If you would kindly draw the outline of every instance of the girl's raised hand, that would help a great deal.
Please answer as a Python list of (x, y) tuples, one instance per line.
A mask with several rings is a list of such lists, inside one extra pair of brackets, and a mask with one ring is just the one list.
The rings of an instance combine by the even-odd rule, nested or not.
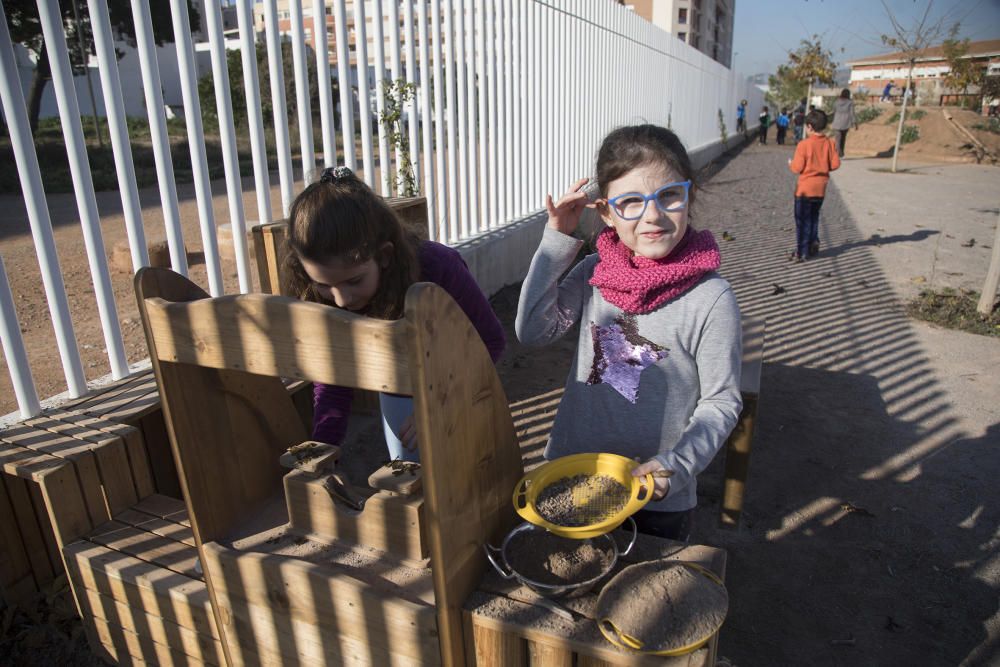
[(571, 235), (578, 226), (584, 208), (592, 208), (596, 205), (590, 201), (586, 192), (582, 190), (590, 179), (584, 178), (579, 180), (554, 204), (551, 195), (546, 195), (546, 207), (548, 214), (547, 226), (566, 235)]

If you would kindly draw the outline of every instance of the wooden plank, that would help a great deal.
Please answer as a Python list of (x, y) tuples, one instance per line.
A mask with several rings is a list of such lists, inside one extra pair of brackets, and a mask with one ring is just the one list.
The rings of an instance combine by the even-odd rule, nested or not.
[(137, 661), (148, 664), (163, 667), (186, 667), (199, 664), (180, 651), (154, 641), (149, 637), (138, 635), (117, 625), (93, 616), (89, 621), (95, 631), (96, 636), (105, 647), (113, 647), (117, 658), (123, 663), (122, 656), (130, 656), (133, 664)]
[(104, 386), (91, 389), (87, 394), (79, 398), (72, 399), (60, 405), (61, 409), (69, 411), (86, 411), (99, 405), (148, 381), (153, 376), (151, 368), (138, 371), (117, 381), (112, 382)]
[(78, 541), (64, 547), (67, 567), (75, 591), (93, 590), (135, 609), (162, 617), (183, 627), (209, 637), (218, 637), (207, 588), (204, 582), (190, 578), (87, 541)]
[(426, 559), (429, 552), (421, 528), (423, 521), (423, 498), (419, 496), (395, 496), (386, 492), (375, 493), (369, 497), (362, 512), (351, 512), (334, 502), (323, 486), (323, 482), (299, 471), (294, 471), (285, 476), (284, 483), (290, 523), (295, 530), (316, 535), (325, 540), (339, 539), (344, 542), (362, 545), (391, 553), (400, 558), (416, 561)]
[(104, 433), (77, 423), (67, 422), (46, 415), (22, 422), (28, 426), (72, 438), (81, 442), (92, 452), (96, 462), (107, 507), (112, 515), (134, 504), (138, 499), (132, 479), (128, 458), (123, 440), (120, 436)]
[(757, 409), (757, 396), (745, 395), (739, 420), (726, 442), (723, 491), (720, 513), (720, 522), (723, 526), (734, 527), (738, 526), (742, 511), (747, 478), (749, 471), (749, 462)]
[[(212, 542), (202, 545), (206, 574), (213, 586), (231, 656), (235, 655), (239, 646), (257, 653), (275, 649), (269, 641), (258, 647), (256, 633), (265, 631), (254, 626), (254, 634), (248, 635), (235, 626), (233, 619), (239, 614), (246, 618), (251, 611), (244, 608), (247, 604), (274, 611), (268, 633), (282, 641), (288, 641), (288, 619), (316, 627), (333, 637), (346, 637), (367, 644), (381, 655), (393, 654), (431, 665), (440, 663), (435, 607), (400, 597), (398, 589), (377, 588), (337, 569), (283, 556), (236, 551)], [(389, 664), (377, 660), (371, 664)]]
[(529, 664), (535, 667), (537, 663), (528, 661), (525, 643), (521, 638), (513, 634), (493, 630), (480, 625), (474, 625), (473, 632), (475, 647), (476, 664), (480, 667), (525, 667)]
[(463, 635), (462, 604), (478, 585), (484, 572), (483, 544), (497, 541), (515, 522), (510, 493), (523, 473), (519, 446), (504, 391), (482, 339), (457, 305), (442, 288), (428, 284), (416, 284), (406, 293), (406, 319), (412, 322), (414, 343), (409, 360), (414, 380), (414, 414), (421, 450), (425, 504), (425, 527), (430, 548), (443, 665), (464, 665), (466, 656), (465, 643), (474, 639)]
[(63, 406), (66, 408), (114, 421), (121, 421), (132, 425), (143, 416), (157, 408), (157, 383), (151, 369), (137, 375), (113, 390), (102, 394), (93, 400), (77, 405)]
[(38, 523), (29, 490), (31, 483), (17, 477), (3, 475), (3, 481), (13, 514), (14, 520), (21, 537), (36, 583), (39, 589), (55, 578), (55, 572), (48, 554), (48, 550), (42, 530)]
[(527, 641), (528, 663), (532, 667), (573, 667), (574, 661), (573, 652), (567, 648), (561, 648), (534, 641)]
[(142, 500), (134, 506), (134, 509), (159, 518), (189, 527), (191, 526), (186, 505), (182, 500), (158, 494), (154, 494)]
[[(38, 590), (33, 575), (31, 565), (17, 521), (14, 508), (11, 504), (4, 480), (0, 480), (0, 598), (9, 605), (21, 602)], [(23, 480), (2, 475), (13, 482), (23, 484)]]
[(234, 600), (231, 634), (240, 639), (239, 645), (230, 647), (234, 667), (249, 665), (330, 665), (360, 667), (391, 665), (395, 667), (423, 667), (440, 663), (387, 651), (381, 646), (339, 633), (336, 628), (321, 627), (290, 616), (281, 608), (257, 606)]
[(140, 608), (135, 608), (92, 590), (85, 589), (81, 604), (88, 616), (106, 621), (109, 625), (116, 626), (162, 645), (191, 658), (196, 662), (217, 666), (225, 664), (221, 643), (216, 639), (196, 632), (154, 614), (149, 613)]
[(134, 527), (140, 530), (162, 536), (175, 541), (180, 542), (192, 547), (196, 547), (193, 533), (189, 525), (184, 525), (153, 516), (134, 509), (128, 509), (114, 516), (115, 521)]
[(763, 358), (764, 345), (766, 330), (765, 319), (748, 317), (742, 319), (742, 351), (741, 374), (741, 393), (755, 395), (759, 392)]
[(154, 485), (148, 457), (143, 440), (142, 432), (138, 428), (82, 413), (56, 409), (49, 412), (50, 417), (63, 422), (75, 424), (104, 433), (121, 437), (125, 446), (137, 499), (141, 499), (155, 492)]
[[(32, 508), (44, 542), (46, 550), (54, 575), (58, 576), (63, 570), (59, 546), (58, 546), (40, 487), (36, 484), (27, 483), (26, 487), (31, 499)], [(44, 583), (39, 581), (40, 586)]]
[(197, 571), (198, 551), (194, 547), (114, 521), (110, 521), (98, 527), (88, 535), (88, 540), (126, 554), (195, 579), (201, 579), (202, 575)]
[(85, 507), (84, 496), (77, 476), (71, 466), (65, 464), (58, 467), (46, 466), (33, 477), (41, 491), (44, 504), (56, 542), (60, 549), (90, 530), (93, 524)]
[(261, 375), (311, 380), (333, 385), (357, 387), (390, 393), (411, 394), (411, 380), (407, 364), (408, 326), (404, 320), (391, 321), (371, 319), (339, 309), (277, 296), (246, 294), (174, 304), (154, 297), (145, 300), (150, 333), (157, 340), (156, 355), (160, 361), (218, 369), (239, 370)]
[(142, 433), (157, 493), (176, 498), (183, 497), (177, 469), (162, 411), (158, 410), (143, 417), (139, 420), (138, 425)]
[(26, 448), (70, 461), (79, 479), (80, 487), (84, 494), (85, 507), (92, 523), (99, 523), (110, 519), (111, 514), (104, 496), (101, 479), (92, 445), (64, 435), (21, 424), (0, 432), (0, 438), (4, 443)]

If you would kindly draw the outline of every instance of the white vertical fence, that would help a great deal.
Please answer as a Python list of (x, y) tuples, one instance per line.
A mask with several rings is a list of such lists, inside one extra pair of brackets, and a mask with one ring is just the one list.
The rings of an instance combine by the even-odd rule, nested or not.
[[(617, 125), (644, 121), (673, 127), (691, 151), (720, 142), (719, 109), (733, 133), (737, 101), (745, 97), (757, 109), (763, 95), (733, 72), (610, 0), (293, 0), (280, 19), (276, 0), (262, 2), (263, 34), (255, 34), (251, 0), (236, 0), (240, 36), (243, 70), (248, 126), (235, 126), (228, 87), (236, 72), (227, 72), (218, 1), (200, 21), (208, 40), (225, 170), (223, 183), (210, 183), (193, 54), (195, 50), (184, 0), (170, 0), (202, 241), (211, 294), (224, 292), (212, 197), (226, 191), (240, 291), (250, 290), (250, 265), (244, 230), (243, 181), (239, 172), (238, 136), (248, 137), (259, 221), (272, 219), (267, 149), (277, 163), (282, 213), (287, 215), (293, 196), (317, 177), (316, 142), (322, 151), (321, 165), (361, 166), (364, 179), (383, 196), (400, 195), (402, 150), (388, 140), (391, 134), (407, 137), (416, 186), (428, 198), (429, 238), (454, 243), (510, 223), (542, 207), (545, 194), (558, 195), (576, 179), (590, 174), (601, 137)], [(123, 85), (114, 59), (106, 0), (88, 0), (134, 268), (148, 262), (121, 94), (144, 94), (167, 241), (174, 270), (187, 271), (174, 179), (148, 7), (139, 0), (131, 1), (142, 81)], [(4, 14), (0, 7), (0, 100), (9, 130), (70, 396), (82, 395), (86, 387), (53, 240), (46, 201)], [(73, 178), (109, 358), (115, 378), (128, 373), (72, 80), (57, 0), (38, 0)], [(8, 294), (3, 300), (3, 349), (22, 416), (38, 413), (39, 403)], [(415, 83), (418, 94), (405, 106), (400, 128), (386, 128), (375, 112), (384, 110), (382, 79)], [(281, 44), (290, 42), (298, 145), (291, 145)], [(259, 76), (269, 79), (273, 115), (264, 117)], [(269, 70), (257, 72), (256, 44), (266, 42)], [(311, 101), (309, 61), (314, 59), (318, 102)], [(340, 97), (333, 99), (331, 75), (339, 82)]]

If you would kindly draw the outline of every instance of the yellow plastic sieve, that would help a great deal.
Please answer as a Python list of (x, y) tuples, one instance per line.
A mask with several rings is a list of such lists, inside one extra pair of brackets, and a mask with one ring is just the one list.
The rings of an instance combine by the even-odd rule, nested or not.
[[(525, 475), (515, 486), (513, 501), (516, 512), (528, 522), (540, 526), (557, 535), (570, 538), (585, 539), (602, 535), (618, 527), (629, 517), (648, 503), (653, 491), (653, 476), (649, 473), (643, 478), (633, 477), (631, 473), (638, 464), (633, 460), (623, 456), (607, 453), (585, 453), (558, 458), (541, 465)], [(574, 497), (574, 503), (585, 509), (591, 519), (584, 525), (558, 525), (547, 520), (538, 512), (537, 501), (544, 490), (554, 484), (581, 475), (595, 477), (601, 475), (609, 477), (625, 487), (629, 494), (623, 507), (616, 509), (602, 506), (603, 499), (596, 495), (585, 497)]]

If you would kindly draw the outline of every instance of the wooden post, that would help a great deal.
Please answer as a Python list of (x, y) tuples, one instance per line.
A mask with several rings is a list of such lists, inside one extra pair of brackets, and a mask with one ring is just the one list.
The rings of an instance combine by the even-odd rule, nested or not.
[(1000, 281), (1000, 218), (998, 220), (995, 231), (990, 264), (984, 286), (978, 304), (977, 309), (980, 314), (987, 316), (992, 312), (995, 299)]

